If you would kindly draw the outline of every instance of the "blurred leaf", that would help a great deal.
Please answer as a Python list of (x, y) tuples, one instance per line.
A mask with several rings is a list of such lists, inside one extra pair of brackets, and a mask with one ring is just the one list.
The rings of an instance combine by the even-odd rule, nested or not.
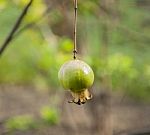
[(48, 107), (43, 107), (45, 108), (42, 108), (41, 112), (41, 116), (44, 121), (48, 124), (50, 125), (54, 125), (58, 124), (59, 120), (59, 115), (56, 109)]
[(68, 53), (72, 52), (73, 48), (73, 41), (71, 39), (67, 38), (62, 38), (60, 41), (59, 46), (60, 50), (64, 52), (64, 53)]
[(26, 130), (31, 129), (36, 127), (36, 124), (32, 117), (25, 115), (23, 116), (18, 116), (11, 118), (8, 120), (7, 121), (5, 124), (6, 128), (10, 130), (24, 130), (22, 131)]

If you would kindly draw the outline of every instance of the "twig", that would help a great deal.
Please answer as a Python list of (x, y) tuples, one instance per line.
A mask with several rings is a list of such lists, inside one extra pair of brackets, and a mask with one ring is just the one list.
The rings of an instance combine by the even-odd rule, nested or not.
[(12, 29), (8, 36), (2, 45), (2, 47), (0, 49), (0, 55), (1, 57), (3, 53), (9, 44), (11, 40), (12, 40), (15, 33), (18, 29), (26, 14), (30, 7), (33, 2), (33, 0), (30, 0), (29, 2), (25, 7), (18, 19)]
[(75, 16), (74, 21), (74, 47), (73, 54), (73, 58), (76, 59), (77, 49), (77, 44), (76, 46), (77, 42), (77, 38), (76, 40), (77, 36), (76, 37), (77, 28), (77, 0), (74, 0), (74, 12)]
[(49, 6), (47, 9), (40, 17), (33, 21), (27, 24), (17, 31), (13, 37), (14, 38), (15, 38), (23, 32), (28, 29), (33, 27), (41, 21), (42, 21), (42, 19), (46, 17), (51, 10), (52, 8), (52, 6)]

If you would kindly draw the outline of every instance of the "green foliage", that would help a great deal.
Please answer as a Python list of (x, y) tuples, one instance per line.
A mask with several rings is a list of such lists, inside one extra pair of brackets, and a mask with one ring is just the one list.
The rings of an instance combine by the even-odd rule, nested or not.
[(65, 53), (68, 53), (72, 52), (73, 48), (73, 41), (71, 39), (67, 38), (63, 38), (58, 42), (60, 42), (59, 45), (59, 50)]
[(16, 130), (20, 130), (24, 131), (30, 129), (32, 129), (36, 127), (36, 124), (32, 117), (26, 115), (24, 116), (18, 116), (11, 118), (8, 120), (7, 121), (5, 124), (5, 127), (9, 130), (11, 131)]
[(59, 120), (59, 115), (57, 110), (53, 108), (48, 107), (44, 107), (43, 109), (42, 107), (41, 113), (41, 117), (46, 124), (50, 125), (54, 125), (58, 124)]
[[(112, 80), (112, 84), (116, 89), (116, 87), (124, 84), (124, 80), (129, 80), (133, 79), (137, 77), (138, 71), (137, 72), (136, 68), (133, 67), (133, 61), (131, 57), (122, 55), (121, 54), (117, 54), (115, 55), (110, 57), (108, 64), (109, 71), (113, 79)], [(121, 83), (123, 84), (120, 84), (119, 82), (122, 81)]]
[(98, 8), (97, 0), (91, 1), (86, 0), (88, 1), (84, 2), (86, 1), (79, 1), (79, 12), (84, 15), (88, 16), (88, 15), (96, 13)]

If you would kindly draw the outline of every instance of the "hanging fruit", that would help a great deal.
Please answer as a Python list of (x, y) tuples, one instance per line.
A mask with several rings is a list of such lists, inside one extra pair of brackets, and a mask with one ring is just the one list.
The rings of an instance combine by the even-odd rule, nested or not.
[(60, 82), (65, 89), (70, 90), (73, 97), (73, 100), (69, 102), (73, 102), (80, 105), (81, 104), (83, 104), (88, 100), (92, 98), (92, 96), (88, 90), (89, 86), (90, 88), (93, 83), (94, 79), (94, 74), (90, 66), (84, 62), (80, 60), (71, 60), (62, 65), (62, 66), (59, 71), (58, 76)]
[(77, 23), (77, 0), (74, 0), (74, 8), (75, 12), (74, 25), (74, 45), (73, 56), (74, 60), (71, 60), (62, 65), (62, 66), (59, 71), (58, 76), (60, 82), (65, 89), (70, 90), (73, 97), (74, 98), (70, 101), (68, 102), (73, 103), (79, 104), (77, 105), (83, 104), (88, 100), (92, 98), (92, 96), (88, 90), (89, 86), (90, 88), (94, 81), (94, 74), (90, 66), (84, 62), (76, 59), (77, 49), (76, 45), (77, 41), (76, 39)]

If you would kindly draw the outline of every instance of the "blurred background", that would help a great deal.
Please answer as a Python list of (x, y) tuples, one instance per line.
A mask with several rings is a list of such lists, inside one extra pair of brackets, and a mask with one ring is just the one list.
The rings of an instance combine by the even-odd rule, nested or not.
[[(91, 91), (93, 94), (93, 99), (84, 105), (80, 106), (73, 104), (68, 104), (67, 101), (71, 99), (70, 93), (62, 88), (59, 83), (57, 76), (60, 66), (66, 61), (72, 59), (73, 43), (73, 18), (74, 16), (73, 1), (67, 0), (34, 0), (21, 25), (9, 45), (0, 58), (0, 135), (113, 135), (150, 135), (150, 14), (150, 0), (78, 0), (78, 29), (77, 33), (78, 51), (78, 58), (85, 61), (92, 67), (95, 74), (95, 81)], [(23, 9), (30, 0), (0, 0), (0, 47), (9, 33)]]

